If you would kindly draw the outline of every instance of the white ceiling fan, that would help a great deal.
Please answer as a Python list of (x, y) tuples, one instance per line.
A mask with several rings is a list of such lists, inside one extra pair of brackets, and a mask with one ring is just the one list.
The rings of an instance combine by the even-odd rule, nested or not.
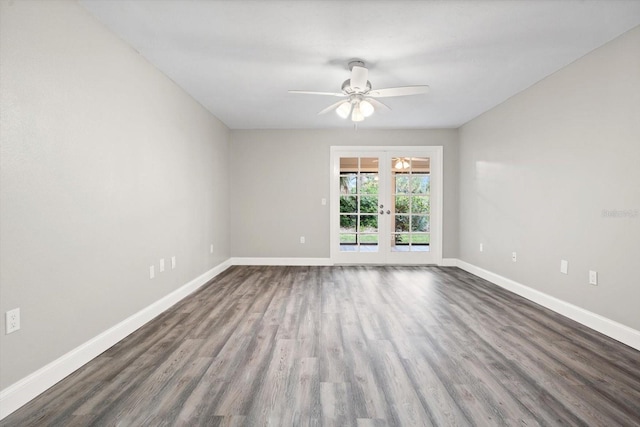
[(345, 119), (351, 116), (352, 122), (359, 122), (372, 115), (375, 110), (390, 110), (389, 107), (376, 99), (378, 98), (425, 94), (430, 87), (426, 85), (420, 85), (397, 87), (378, 89), (372, 89), (372, 85), (368, 79), (368, 70), (365, 66), (364, 62), (360, 60), (351, 60), (348, 65), (351, 72), (350, 78), (344, 81), (341, 88), (341, 92), (325, 92), (294, 90), (289, 90), (289, 93), (346, 97), (322, 110), (317, 114), (323, 114), (335, 110), (340, 117)]
[[(408, 169), (413, 162), (415, 166), (419, 164), (422, 168), (429, 165), (429, 158), (419, 157), (391, 157), (391, 163), (395, 169)], [(379, 163), (378, 159), (373, 159), (372, 162), (375, 163)]]

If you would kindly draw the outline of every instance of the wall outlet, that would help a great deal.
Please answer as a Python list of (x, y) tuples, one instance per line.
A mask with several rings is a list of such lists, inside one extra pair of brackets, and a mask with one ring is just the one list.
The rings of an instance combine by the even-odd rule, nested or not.
[(517, 262), (517, 254), (516, 252), (512, 252), (512, 260), (513, 262)]
[(6, 312), (6, 334), (12, 333), (20, 329), (20, 309), (16, 308)]
[(563, 274), (568, 274), (568, 261), (566, 260), (561, 260), (560, 267), (560, 272)]
[(597, 286), (598, 282), (597, 273), (596, 271), (589, 271), (589, 284)]
[(159, 262), (159, 270), (160, 272), (164, 272), (165, 270), (165, 261), (163, 257)]
[(327, 204), (327, 202), (326, 198), (322, 198), (321, 201), (321, 205), (323, 205), (323, 206)]
[(177, 257), (173, 256), (171, 258), (171, 268), (174, 269), (176, 268), (176, 258)]
[(214, 246), (212, 243), (210, 246), (210, 253), (212, 254), (214, 250)]
[(479, 251), (482, 252), (483, 252), (483, 243), (480, 243), (479, 246)]
[(155, 275), (155, 268), (152, 264), (149, 269), (149, 273), (150, 279), (154, 279)]
[(304, 236), (300, 236), (300, 243), (303, 244), (305, 243), (305, 238)]

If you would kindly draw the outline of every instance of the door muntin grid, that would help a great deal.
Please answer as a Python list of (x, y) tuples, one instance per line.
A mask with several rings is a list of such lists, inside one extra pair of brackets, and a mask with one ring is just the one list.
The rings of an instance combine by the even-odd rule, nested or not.
[(339, 190), (340, 198), (340, 224), (339, 239), (341, 252), (377, 252), (379, 248), (379, 175), (379, 157), (340, 157), (340, 164)]
[(430, 157), (392, 157), (391, 162), (391, 179), (393, 218), (391, 222), (391, 252), (430, 252), (430, 241), (431, 237), (430, 222), (431, 205), (430, 200), (431, 181), (430, 170)]

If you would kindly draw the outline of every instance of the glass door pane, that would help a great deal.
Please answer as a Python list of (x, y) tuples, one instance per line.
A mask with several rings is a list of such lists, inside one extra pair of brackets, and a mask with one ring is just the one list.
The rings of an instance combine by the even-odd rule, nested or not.
[(379, 226), (378, 222), (379, 216), (378, 212), (379, 196), (379, 157), (339, 157), (339, 202), (340, 206), (339, 237), (340, 252), (379, 252)]
[(391, 245), (391, 252), (430, 252), (430, 202), (431, 170), (429, 157), (391, 157), (390, 161), (392, 200)]

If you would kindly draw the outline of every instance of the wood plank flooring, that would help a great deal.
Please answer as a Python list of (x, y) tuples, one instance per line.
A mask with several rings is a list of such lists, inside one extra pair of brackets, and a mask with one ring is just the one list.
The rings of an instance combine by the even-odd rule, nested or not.
[(630, 348), (456, 268), (424, 267), (268, 267), (240, 266), (232, 268), (1, 422), (2, 426), (406, 426), (527, 425), (640, 426), (640, 352)]

